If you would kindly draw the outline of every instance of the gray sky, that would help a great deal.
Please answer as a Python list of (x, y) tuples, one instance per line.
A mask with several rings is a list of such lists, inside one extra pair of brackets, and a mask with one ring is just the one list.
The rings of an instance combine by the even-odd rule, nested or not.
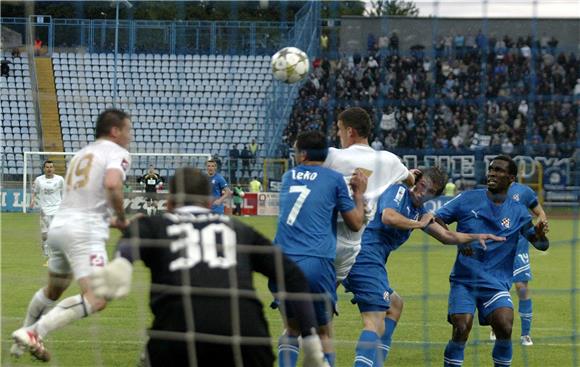
[[(440, 17), (471, 17), (482, 18), (480, 17), (525, 18), (535, 17), (542, 18), (576, 18), (580, 19), (580, 0), (495, 0), (484, 1), (478, 0), (443, 0), (437, 1), (415, 0), (414, 2), (420, 10), (419, 16), (424, 17), (432, 15), (436, 15)], [(538, 4), (534, 12), (534, 3)], [(487, 3), (487, 10), (485, 10), (484, 4)]]

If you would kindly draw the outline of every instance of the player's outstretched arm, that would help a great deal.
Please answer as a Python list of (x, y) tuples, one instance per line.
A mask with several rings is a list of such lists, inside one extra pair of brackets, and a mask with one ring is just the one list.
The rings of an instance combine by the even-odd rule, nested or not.
[(548, 233), (549, 231), (548, 221), (547, 216), (542, 206), (538, 203), (535, 207), (531, 209), (533, 214), (538, 218), (538, 222), (543, 222), (544, 229), (545, 233)]
[(486, 241), (496, 241), (498, 242), (505, 241), (505, 237), (498, 236), (491, 234), (476, 234), (457, 232), (450, 231), (440, 225), (437, 221), (434, 221), (424, 229), (424, 231), (444, 244), (450, 245), (465, 244), (475, 241), (479, 241), (483, 249), (486, 249)]
[(353, 193), (353, 199), (355, 204), (355, 208), (347, 212), (341, 212), (344, 221), (352, 231), (359, 231), (365, 223), (365, 212), (364, 193), (367, 188), (367, 184), (368, 180), (366, 175), (358, 168), (353, 174), (349, 183)]
[(403, 229), (403, 230), (424, 228), (431, 224), (433, 220), (433, 215), (429, 213), (423, 215), (420, 220), (416, 220), (410, 219), (401, 214), (396, 210), (392, 208), (387, 208), (383, 210), (381, 218), (383, 224), (399, 229)]

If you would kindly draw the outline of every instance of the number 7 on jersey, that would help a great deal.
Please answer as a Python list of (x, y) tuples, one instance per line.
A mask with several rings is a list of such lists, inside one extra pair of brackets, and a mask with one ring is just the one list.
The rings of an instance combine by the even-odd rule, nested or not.
[(302, 185), (294, 185), (289, 187), (289, 193), (300, 193), (289, 214), (286, 223), (292, 226), (294, 223), (305, 201), (309, 194), (310, 194), (311, 190), (306, 187), (308, 186)]

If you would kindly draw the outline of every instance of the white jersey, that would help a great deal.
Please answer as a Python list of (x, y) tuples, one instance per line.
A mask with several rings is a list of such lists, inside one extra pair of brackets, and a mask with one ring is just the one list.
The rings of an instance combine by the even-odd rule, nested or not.
[[(404, 166), (399, 157), (394, 154), (387, 151), (375, 151), (371, 146), (360, 144), (354, 144), (347, 148), (343, 149), (330, 148), (326, 159), (323, 166), (330, 168), (342, 174), (348, 184), (354, 171), (358, 168), (362, 169), (368, 177), (367, 189), (364, 195), (368, 215), (372, 218), (376, 210), (376, 206), (379, 196), (391, 185), (407, 178), (408, 174), (408, 169)], [(345, 240), (350, 243), (359, 245), (364, 228), (357, 232), (350, 231), (340, 216), (337, 223), (337, 236), (339, 240)]]
[(105, 139), (99, 139), (85, 147), (75, 154), (69, 165), (65, 179), (65, 190), (64, 197), (59, 210), (51, 225), (55, 226), (62, 225), (73, 219), (89, 220), (97, 220), (99, 226), (107, 223), (110, 216), (106, 191), (104, 187), (105, 172), (110, 169), (116, 169), (122, 172), (124, 181), (130, 165), (130, 156), (127, 150), (115, 143)]
[(54, 175), (50, 178), (47, 178), (44, 174), (35, 179), (33, 186), (33, 190), (35, 197), (35, 204), (42, 210), (42, 214), (51, 216), (55, 214), (62, 200), (64, 188), (64, 180), (62, 176)]

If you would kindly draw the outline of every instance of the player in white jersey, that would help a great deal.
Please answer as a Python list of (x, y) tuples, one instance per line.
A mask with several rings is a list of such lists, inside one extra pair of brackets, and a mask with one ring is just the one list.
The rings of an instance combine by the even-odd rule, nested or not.
[(43, 165), (44, 175), (39, 176), (34, 180), (30, 208), (38, 207), (40, 211), (41, 245), (44, 256), (48, 257), (46, 242), (48, 230), (51, 222), (61, 202), (64, 190), (64, 181), (63, 177), (55, 174), (54, 164), (51, 160), (46, 160)]
[[(50, 356), (42, 341), (48, 333), (65, 326), (74, 321), (99, 311), (105, 307), (106, 300), (95, 296), (91, 289), (89, 276), (94, 269), (105, 266), (108, 260), (105, 245), (109, 235), (109, 227), (126, 228), (129, 223), (125, 217), (123, 203), (123, 182), (130, 164), (130, 156), (127, 148), (131, 140), (132, 125), (129, 115), (120, 110), (112, 109), (100, 113), (96, 125), (96, 141), (77, 152), (69, 164), (65, 180), (65, 192), (61, 205), (54, 217), (48, 233), (47, 243), (50, 251), (48, 285), (36, 292), (29, 304), (23, 327), (12, 333), (15, 344), (11, 350), (15, 356), (25, 348), (39, 360), (48, 361)], [(81, 289), (81, 293), (64, 299), (51, 308), (70, 284), (73, 275)]]
[[(367, 207), (367, 218), (372, 218), (376, 209), (377, 200), (385, 189), (396, 182), (403, 181), (409, 186), (414, 185), (415, 175), (407, 169), (396, 155), (387, 151), (375, 151), (369, 144), (368, 139), (371, 131), (371, 122), (370, 117), (364, 109), (357, 107), (347, 109), (339, 114), (337, 124), (339, 137), (342, 149), (330, 148), (323, 166), (330, 168), (342, 174), (348, 183), (355, 169), (361, 169), (368, 177), (367, 189), (364, 195)], [(354, 263), (360, 248), (361, 239), (364, 227), (357, 232), (352, 232), (339, 216), (337, 223), (337, 250), (335, 264), (336, 273), (338, 283), (345, 279)]]

